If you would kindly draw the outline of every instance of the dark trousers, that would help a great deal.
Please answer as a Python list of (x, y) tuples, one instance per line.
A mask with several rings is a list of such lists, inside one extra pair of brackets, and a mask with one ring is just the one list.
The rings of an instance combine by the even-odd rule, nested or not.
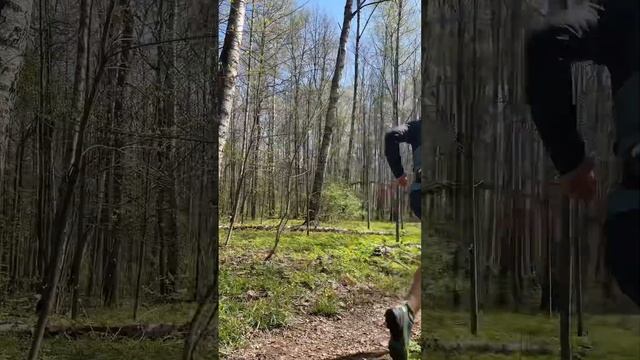
[(412, 211), (416, 217), (421, 218), (421, 191), (419, 190), (412, 190), (409, 195), (410, 207)]
[(607, 261), (608, 267), (617, 281), (620, 289), (640, 307), (640, 210), (636, 210), (614, 215), (608, 220), (606, 225), (607, 241)]

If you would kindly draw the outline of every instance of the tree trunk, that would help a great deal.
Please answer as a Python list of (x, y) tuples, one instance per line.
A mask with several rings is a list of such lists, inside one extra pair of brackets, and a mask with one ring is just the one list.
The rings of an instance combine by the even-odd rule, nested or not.
[[(124, 233), (122, 226), (123, 221), (122, 206), (124, 172), (121, 149), (124, 142), (121, 134), (113, 134), (113, 145), (114, 149), (111, 154), (113, 179), (111, 198), (111, 214), (110, 218), (113, 222), (110, 234), (111, 238), (111, 247), (107, 250), (109, 255), (106, 265), (103, 293), (104, 304), (109, 307), (116, 305), (118, 301), (118, 291), (120, 279), (120, 264), (121, 250)], [(126, 96), (125, 90), (130, 64), (130, 47), (132, 43), (133, 31), (133, 10), (130, 6), (130, 0), (119, 0), (118, 5), (122, 22), (122, 31), (121, 50), (116, 78), (116, 90), (112, 114), (112, 125), (115, 133), (124, 126), (124, 100)]]
[(49, 243), (54, 245), (53, 254), (50, 264), (48, 280), (42, 299), (42, 306), (35, 329), (29, 354), (27, 360), (37, 360), (50, 310), (53, 306), (62, 269), (67, 238), (63, 236), (67, 224), (68, 212), (77, 181), (80, 167), (83, 166), (82, 159), (84, 148), (84, 135), (100, 81), (106, 66), (106, 45), (113, 12), (115, 5), (115, 0), (111, 0), (108, 6), (101, 35), (100, 46), (100, 63), (91, 90), (82, 107), (82, 112), (75, 113), (76, 125), (71, 152), (72, 156), (68, 164), (66, 174), (60, 186), (60, 196), (56, 206)]
[(79, 283), (80, 271), (85, 248), (88, 235), (84, 229), (85, 190), (85, 168), (81, 168), (80, 179), (78, 214), (78, 217), (76, 247), (74, 254), (70, 276), (69, 287), (72, 292), (72, 299), (71, 316), (72, 320), (76, 320), (78, 315), (79, 299)]
[(471, 111), (465, 120), (465, 131), (466, 135), (465, 154), (465, 192), (467, 203), (465, 207), (465, 225), (464, 223), (465, 239), (469, 242), (470, 274), (470, 330), (473, 335), (477, 335), (478, 329), (478, 277), (477, 273), (478, 251), (478, 246), (477, 235), (475, 229), (475, 212), (476, 204), (474, 182), (474, 118), (476, 102), (476, 93), (477, 57), (477, 38), (477, 0), (474, 0), (474, 11), (473, 24), (474, 28), (473, 41), (473, 61), (472, 72), (473, 76), (472, 87), (471, 103), (470, 107)]
[[(400, 35), (402, 15), (403, 5), (403, 0), (397, 0), (397, 19), (395, 31), (395, 39), (394, 50), (395, 50), (393, 62), (393, 86), (392, 103), (394, 127), (399, 125), (399, 91), (400, 83), (399, 85), (400, 77), (399, 71), (400, 63)], [(395, 214), (396, 243), (400, 241), (400, 235), (402, 211), (402, 197), (403, 193), (401, 187), (396, 185)]]
[[(147, 224), (149, 219), (148, 208), (150, 194), (149, 179), (149, 167), (147, 167), (145, 176), (144, 187), (144, 207), (142, 223), (143, 227), (139, 245), (139, 250), (137, 262), (137, 270), (133, 311), (133, 320), (137, 320), (137, 315), (140, 302), (140, 298), (141, 280), (144, 266), (144, 262), (146, 246)], [(149, 156), (145, 154), (146, 161), (148, 162)]]
[[(572, 229), (572, 201), (564, 194), (561, 203), (561, 224), (562, 228), (557, 266), (559, 277), (560, 303), (560, 330), (561, 360), (572, 360), (571, 323), (572, 297), (573, 264)], [(555, 0), (549, 2), (549, 11), (552, 12), (569, 8), (569, 0)]]
[(574, 258), (575, 256), (575, 290), (576, 302), (577, 330), (577, 334), (580, 338), (585, 335), (583, 315), (583, 295), (582, 262), (583, 240), (588, 225), (586, 221), (583, 220), (586, 211), (582, 212), (577, 203), (573, 216), (574, 221), (573, 229), (574, 243), (573, 243), (575, 251)]
[(0, 24), (0, 63), (3, 69), (0, 73), (0, 199), (4, 197), (4, 183), (5, 167), (8, 151), (9, 130), (16, 88), (15, 87), (22, 64), (31, 17), (33, 5), (33, 0), (14, 0), (10, 2), (6, 1), (0, 2), (0, 16), (3, 20)]
[(559, 287), (561, 292), (560, 299), (560, 328), (561, 360), (572, 360), (571, 335), (571, 321), (572, 299), (572, 293), (573, 289), (572, 284), (572, 263), (573, 259), (572, 252), (573, 248), (572, 243), (573, 237), (572, 210), (572, 201), (565, 196), (562, 200), (562, 230), (560, 248), (557, 267), (560, 275)]
[[(429, 0), (421, 0), (421, 85), (420, 117), (422, 118), (423, 123), (421, 136), (425, 141), (429, 135), (427, 126), (424, 126), (427, 121), (432, 121), (432, 116), (427, 117), (429, 113), (428, 103), (426, 97), (431, 80), (428, 71), (430, 48), (429, 42), (431, 29), (429, 22)], [(421, 222), (421, 249), (428, 249), (428, 227), (427, 216), (422, 215)], [(426, 303), (425, 294), (428, 284), (429, 275), (427, 266), (421, 266), (421, 288), (422, 304)], [(423, 170), (421, 182), (421, 206), (423, 210), (427, 208), (426, 186), (428, 179), (426, 177), (427, 172)], [(429, 155), (428, 146), (422, 146), (422, 158), (425, 162)], [(423, 359), (427, 357), (427, 347), (423, 346), (421, 356)], [(422, 323), (426, 324), (428, 320), (425, 315), (428, 311), (422, 311)], [(425, 260), (426, 251), (421, 251), (421, 262), (426, 265)]]
[[(177, 231), (176, 161), (175, 154), (176, 110), (175, 70), (176, 62), (175, 42), (172, 41), (161, 45), (158, 49), (158, 66), (157, 71), (159, 90), (159, 97), (156, 110), (157, 114), (158, 131), (162, 134), (158, 146), (158, 165), (160, 169), (156, 179), (158, 192), (156, 209), (160, 247), (160, 273), (161, 279), (160, 290), (163, 295), (175, 295), (177, 288), (177, 278), (179, 273), (180, 247)], [(160, 17), (159, 36), (161, 41), (174, 38), (176, 34), (176, 0), (163, 0), (159, 2), (158, 16)]]
[[(74, 103), (74, 112), (79, 113), (85, 94), (86, 89), (88, 44), (89, 38), (89, 30), (88, 25), (90, 14), (90, 5), (89, 0), (80, 0), (80, 11), (78, 37), (75, 76), (73, 95)], [(72, 319), (76, 319), (78, 314), (79, 290), (79, 281), (81, 265), (88, 234), (85, 233), (84, 226), (85, 188), (86, 183), (85, 178), (86, 169), (82, 168), (80, 175), (80, 180), (78, 216), (78, 221), (76, 247), (72, 264), (70, 280), (70, 286), (72, 293)]]
[(343, 22), (341, 32), (337, 57), (330, 90), (329, 100), (326, 113), (325, 124), (319, 149), (318, 151), (316, 169), (311, 194), (309, 209), (309, 215), (310, 221), (317, 222), (319, 219), (319, 213), (326, 169), (328, 155), (332, 140), (333, 131), (336, 124), (336, 119), (337, 103), (339, 99), (340, 82), (345, 64), (346, 54), (346, 46), (350, 30), (350, 26), (353, 15), (352, 12), (352, 6), (353, 0), (346, 0), (345, 5)]
[[(230, 240), (232, 235), (233, 227), (237, 217), (241, 214), (244, 202), (243, 192), (245, 185), (247, 162), (251, 152), (252, 144), (251, 137), (254, 136), (254, 126), (250, 127), (251, 129), (247, 135), (247, 130), (249, 129), (249, 101), (251, 94), (251, 82), (252, 84), (251, 68), (253, 58), (252, 53), (253, 36), (255, 12), (255, 0), (252, 0), (251, 5), (252, 8), (248, 32), (249, 31), (248, 47), (247, 82), (245, 94), (244, 115), (243, 138), (243, 147), (242, 145), (243, 154), (240, 166), (238, 179), (233, 189), (231, 202), (230, 226), (225, 238), (224, 246), (226, 246)], [(220, 124), (220, 141), (223, 142), (224, 125)], [(219, 153), (221, 158), (223, 158), (224, 147), (221, 147)]]
[[(213, 148), (219, 149), (218, 144), (220, 124), (228, 123), (232, 102), (240, 54), (245, 11), (245, 0), (234, 0), (231, 5), (225, 38), (220, 59), (220, 68), (216, 74), (216, 83), (212, 90), (213, 113), (212, 124)], [(216, 317), (218, 308), (217, 302), (218, 296), (218, 190), (218, 165), (219, 161), (218, 152), (214, 150), (211, 167), (210, 181), (211, 200), (209, 204), (210, 224), (209, 230), (212, 235), (212, 242), (214, 264), (213, 275), (213, 282), (202, 299), (191, 322), (189, 332), (185, 339), (183, 354), (183, 360), (192, 360), (199, 340), (211, 321)], [(217, 23), (217, 8), (215, 12)]]
[[(351, 119), (349, 136), (348, 149), (346, 155), (346, 163), (344, 173), (344, 178), (347, 183), (350, 181), (350, 173), (355, 129), (355, 125), (357, 113), (359, 76), (359, 56), (360, 40), (361, 36), (360, 31), (360, 24), (361, 16), (359, 10), (356, 15), (356, 32), (355, 39), (354, 62), (354, 69), (353, 92), (352, 100)], [(362, 0), (357, 0), (357, 8), (361, 7)]]

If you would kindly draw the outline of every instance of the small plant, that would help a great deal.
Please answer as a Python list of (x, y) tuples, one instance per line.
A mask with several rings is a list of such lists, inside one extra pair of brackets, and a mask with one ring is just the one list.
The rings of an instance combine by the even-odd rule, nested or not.
[(234, 303), (230, 301), (221, 301), (219, 316), (219, 322), (226, 325), (220, 327), (219, 336), (220, 345), (224, 346), (228, 346), (232, 344), (237, 346), (243, 344), (247, 330), (247, 323), (243, 317), (237, 315), (242, 311), (242, 307), (238, 303)]
[(340, 303), (339, 299), (337, 295), (333, 290), (329, 289), (325, 289), (314, 304), (311, 314), (320, 316), (331, 317), (335, 316), (339, 313), (340, 307)]
[(251, 327), (257, 330), (267, 330), (279, 328), (287, 326), (292, 316), (290, 310), (286, 307), (268, 300), (258, 300), (249, 310), (246, 316), (249, 318)]

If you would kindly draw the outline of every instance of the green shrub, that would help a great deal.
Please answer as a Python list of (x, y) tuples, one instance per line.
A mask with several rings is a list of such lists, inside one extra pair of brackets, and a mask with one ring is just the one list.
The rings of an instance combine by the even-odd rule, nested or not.
[(316, 315), (328, 317), (332, 317), (337, 315), (340, 309), (340, 301), (337, 295), (333, 290), (329, 289), (325, 289), (322, 294), (320, 294), (315, 303), (311, 312), (311, 314)]
[(339, 220), (358, 219), (363, 216), (362, 204), (361, 200), (356, 193), (345, 184), (337, 183), (329, 183), (323, 191), (322, 204), (322, 210), (321, 212), (323, 220)]

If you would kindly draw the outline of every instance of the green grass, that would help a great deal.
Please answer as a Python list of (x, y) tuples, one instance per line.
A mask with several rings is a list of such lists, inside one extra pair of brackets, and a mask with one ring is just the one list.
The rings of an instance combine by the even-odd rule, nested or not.
[[(84, 338), (70, 341), (64, 338), (45, 339), (41, 356), (41, 360), (111, 360), (134, 359), (148, 359), (173, 360), (180, 359), (183, 342), (178, 340), (162, 341), (140, 341), (136, 339), (108, 340), (97, 338)], [(31, 343), (29, 338), (10, 336), (1, 336), (0, 341), (0, 360), (9, 360), (24, 359)]]
[[(134, 324), (168, 324), (181, 325), (190, 321), (195, 311), (197, 304), (191, 303), (153, 304), (150, 305), (142, 303), (138, 311), (138, 316), (136, 322), (132, 318), (132, 305), (127, 302), (118, 307), (112, 309), (101, 307), (82, 308), (77, 320), (71, 320), (70, 316), (55, 314), (51, 316), (48, 323), (63, 326), (72, 326), (95, 325), (110, 326)], [(30, 323), (35, 322), (36, 316), (32, 307), (24, 306), (0, 310), (0, 321), (18, 321), (26, 323)]]
[[(468, 327), (468, 314), (461, 312), (431, 310), (425, 313), (427, 325), (423, 325), (427, 339), (436, 339), (442, 342), (475, 341), (484, 341), (499, 344), (507, 343), (540, 345), (549, 347), (557, 351), (559, 347), (559, 321), (557, 317), (551, 318), (541, 315), (531, 315), (502, 312), (481, 313), (481, 317), (479, 333), (477, 337), (470, 335)], [(638, 359), (640, 355), (640, 317), (636, 316), (610, 315), (596, 315), (584, 317), (588, 336), (582, 337), (573, 336), (573, 348), (575, 352), (581, 353), (588, 359), (610, 359), (615, 360)], [(494, 355), (466, 354), (455, 354), (461, 359), (521, 359), (535, 359), (539, 360), (548, 359), (557, 359), (559, 355), (547, 356), (526, 356), (518, 354), (510, 357)], [(445, 354), (434, 353), (432, 359), (446, 358)]]
[[(466, 353), (446, 354), (442, 352), (429, 352), (428, 359), (462, 359), (490, 359), (513, 360), (517, 359), (554, 360), (559, 359), (559, 318), (534, 313), (526, 314), (497, 309), (481, 312), (479, 318), (479, 332), (477, 337), (470, 334), (469, 326), (470, 316), (464, 305), (458, 311), (450, 305), (452, 277), (449, 269), (455, 244), (451, 241), (444, 241), (432, 234), (427, 241), (427, 246), (422, 254), (422, 262), (428, 265), (427, 289), (423, 295), (426, 299), (423, 316), (423, 338), (428, 341), (438, 341), (442, 343), (452, 343), (476, 341), (499, 344), (528, 344), (549, 347), (556, 352), (551, 356), (527, 356), (520, 354), (507, 355)], [(584, 323), (587, 333), (585, 337), (577, 337), (575, 328), (573, 334), (573, 350), (585, 359), (604, 360), (628, 360), (640, 358), (640, 316), (622, 315), (585, 315)], [(458, 284), (464, 304), (467, 294), (465, 288), (469, 281), (461, 276)], [(576, 326), (575, 317), (572, 325)]]
[[(78, 339), (70, 340), (63, 337), (51, 338), (46, 338), (43, 343), (41, 360), (111, 360), (134, 359), (149, 359), (172, 360), (179, 359), (182, 353), (183, 339), (171, 337), (163, 340), (146, 340), (103, 337), (89, 335)], [(170, 324), (181, 325), (190, 321), (195, 310), (195, 304), (178, 303), (174, 304), (164, 304), (142, 305), (139, 311), (138, 320), (134, 322), (132, 318), (131, 304), (125, 304), (121, 307), (112, 309), (100, 308), (86, 308), (77, 321), (73, 321), (63, 316), (55, 315), (50, 318), (50, 323), (56, 325), (76, 326), (91, 325), (119, 325), (139, 323), (144, 324)], [(10, 360), (21, 359), (25, 357), (30, 346), (30, 337), (1, 334), (0, 339), (0, 360)], [(29, 325), (35, 323), (35, 317), (28, 301), (17, 301), (0, 311), (0, 321), (19, 321)], [(217, 359), (211, 351), (202, 355), (201, 360)]]
[[(271, 231), (235, 231), (229, 245), (221, 249), (221, 279), (220, 342), (223, 353), (228, 353), (244, 345), (244, 340), (251, 330), (269, 330), (287, 325), (298, 316), (309, 314), (331, 317), (341, 314), (347, 301), (355, 301), (358, 287), (365, 287), (385, 295), (395, 295), (406, 292), (419, 260), (420, 227), (415, 224), (406, 224), (402, 234), (402, 245), (396, 246), (394, 235), (353, 235), (311, 232), (310, 237), (303, 233), (284, 232), (275, 256), (267, 263), (264, 259), (273, 245), (275, 234)], [(366, 223), (351, 221), (321, 225), (367, 231)], [(372, 223), (371, 230), (394, 232), (394, 223)], [(388, 256), (372, 256), (376, 247), (382, 245), (393, 247)]]
[(333, 290), (329, 289), (325, 289), (323, 293), (318, 296), (311, 311), (311, 314), (329, 317), (333, 317), (339, 313), (341, 306), (339, 298)]
[[(330, 317), (339, 315), (349, 301), (357, 301), (358, 287), (366, 287), (384, 295), (397, 295), (405, 292), (419, 258), (420, 229), (418, 224), (406, 224), (403, 234), (403, 245), (396, 246), (394, 236), (333, 234), (329, 233), (285, 233), (274, 258), (268, 262), (263, 261), (275, 241), (272, 231), (236, 231), (229, 245), (221, 250), (221, 267), (220, 341), (223, 353), (229, 353), (244, 345), (246, 337), (253, 330), (270, 330), (288, 326), (297, 317), (307, 314)], [(451, 280), (448, 269), (454, 244), (431, 233), (421, 260), (430, 265), (422, 335), (428, 340), (437, 339), (442, 342), (481, 341), (496, 343), (525, 343), (543, 345), (558, 349), (559, 320), (540, 315), (494, 310), (481, 313), (478, 338), (471, 335), (468, 328), (469, 314), (464, 309), (457, 311), (441, 305), (450, 300)], [(183, 342), (177, 338), (158, 341), (117, 340), (88, 337), (71, 341), (61, 338), (44, 340), (43, 360), (178, 359), (181, 352)], [(574, 348), (588, 359), (623, 360), (640, 359), (640, 317), (623, 315), (586, 315), (585, 322), (588, 335), (582, 338), (574, 337)], [(138, 321), (142, 323), (167, 323), (182, 324), (190, 319), (194, 309), (193, 304), (154, 304), (140, 309)], [(88, 318), (82, 315), (79, 324), (114, 325), (131, 323), (131, 306), (127, 305), (113, 310), (98, 308), (87, 309)], [(545, 356), (504, 355), (467, 353), (449, 354), (435, 352), (427, 354), (429, 359), (488, 359), (513, 360), (517, 359), (544, 360), (558, 359), (559, 355)], [(0, 335), (0, 360), (23, 358), (29, 346), (29, 338)], [(0, 310), (0, 321), (18, 318), (28, 323), (35, 319), (28, 308), (29, 300)], [(323, 225), (367, 231), (363, 222), (343, 222)], [(394, 223), (372, 223), (372, 230), (394, 232)], [(392, 247), (392, 252), (385, 257), (372, 256), (374, 249), (381, 245)], [(51, 321), (57, 324), (68, 324), (70, 320), (55, 315)], [(412, 359), (417, 359), (420, 349), (418, 344), (412, 344)]]

